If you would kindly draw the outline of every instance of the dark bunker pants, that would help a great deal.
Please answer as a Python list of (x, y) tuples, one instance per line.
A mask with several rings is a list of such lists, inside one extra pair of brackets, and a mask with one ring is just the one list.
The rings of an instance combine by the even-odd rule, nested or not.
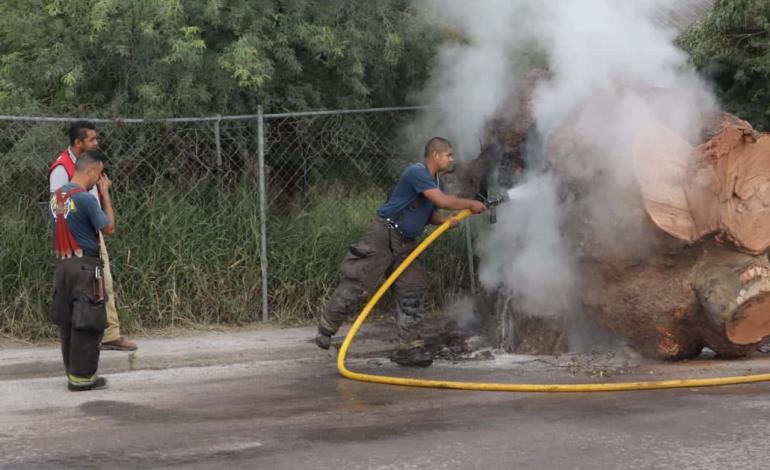
[[(378, 287), (383, 276), (393, 271), (419, 245), (419, 240), (405, 238), (396, 230), (379, 217), (375, 217), (370, 223), (363, 237), (356, 243), (351, 245), (341, 265), (343, 278), (333, 294), (319, 320), (319, 326), (329, 333), (335, 333), (346, 319), (358, 313)], [(401, 348), (418, 347), (424, 344), (420, 335), (423, 317), (421, 305), (425, 282), (425, 270), (422, 260), (418, 257), (395, 282), (393, 286), (398, 308), (398, 335)]]
[(105, 299), (100, 299), (95, 277), (95, 268), (101, 269), (101, 260), (93, 257), (82, 257), (57, 261), (54, 280), (54, 296), (52, 310), (52, 320), (59, 328), (59, 334), (64, 365), (70, 381), (89, 379), (96, 375), (100, 352), (100, 344), (106, 324), (106, 314)]

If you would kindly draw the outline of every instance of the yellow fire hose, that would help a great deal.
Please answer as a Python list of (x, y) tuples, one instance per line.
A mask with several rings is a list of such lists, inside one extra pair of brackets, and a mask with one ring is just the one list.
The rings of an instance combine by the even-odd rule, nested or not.
[[(531, 384), (489, 383), (415, 379), (359, 373), (348, 370), (344, 364), (349, 347), (363, 323), (380, 299), (395, 281), (422, 252), (450, 227), (452, 220), (450, 219), (435, 230), (403, 261), (378, 290), (359, 314), (343, 342), (337, 357), (337, 367), (340, 375), (353, 380), (374, 383), (429, 388), (437, 388), (482, 391), (531, 392), (595, 392), (650, 390), (678, 388), (687, 388), (741, 384), (770, 381), (770, 373), (716, 378), (692, 379), (683, 379), (652, 381), (584, 384)], [(458, 222), (472, 214), (468, 209), (455, 215), (452, 219)]]

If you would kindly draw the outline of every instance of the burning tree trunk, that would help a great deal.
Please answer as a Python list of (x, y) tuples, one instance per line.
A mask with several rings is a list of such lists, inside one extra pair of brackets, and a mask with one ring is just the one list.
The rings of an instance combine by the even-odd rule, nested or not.
[(507, 112), (501, 112), (488, 123), (484, 140), (479, 157), (470, 162), (460, 162), (457, 166), (457, 182), (459, 187), (457, 191), (461, 196), (472, 198), (479, 194), (486, 195), (499, 186), (509, 187), (518, 181), (525, 166), (523, 155), (527, 141), (533, 134), (533, 119), (531, 106), (532, 96), (537, 82), (545, 77), (547, 72), (541, 69), (533, 69), (527, 76), (520, 88), (502, 107)]
[[(571, 210), (564, 230), (571, 232), (580, 280), (580, 309), (599, 324), (618, 334), (645, 356), (672, 359), (695, 357), (705, 345), (724, 357), (741, 357), (753, 351), (758, 343), (770, 335), (770, 264), (766, 255), (770, 242), (770, 136), (755, 133), (749, 124), (726, 115), (714, 136), (697, 148), (661, 125), (639, 130), (639, 137), (634, 144), (633, 166), (639, 192), (624, 190), (613, 204), (613, 236), (623, 232), (647, 241), (644, 245), (618, 253), (602, 241), (608, 237), (580, 204), (581, 191), (592, 189), (592, 174), (582, 181), (563, 180), (565, 204)], [(488, 315), (487, 332), (505, 326), (513, 331), (506, 334), (503, 327), (500, 342), (508, 350), (527, 353), (551, 353), (563, 351), (570, 321), (539, 316), (535, 319), (500, 292), (486, 301)], [(491, 129), (488, 136), (496, 142), (486, 144), (479, 158), (466, 168), (476, 168), (476, 177), (465, 178), (465, 194), (487, 189), (477, 181), (482, 168), (487, 184), (495, 171), (512, 172), (513, 182), (524, 165), (520, 150), (531, 128), (531, 113), (527, 106), (520, 106), (515, 119), (507, 121), (505, 130)], [(553, 172), (560, 173), (560, 164), (576, 164), (549, 158), (557, 146), (574, 147), (569, 140), (569, 128), (545, 150)], [(504, 119), (493, 122), (499, 127)], [(578, 203), (568, 203), (570, 196)]]

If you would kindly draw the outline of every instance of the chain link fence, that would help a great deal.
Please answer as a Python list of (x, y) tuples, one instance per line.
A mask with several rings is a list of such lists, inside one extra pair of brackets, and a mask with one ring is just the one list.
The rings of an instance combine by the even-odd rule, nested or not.
[[(413, 149), (407, 151), (403, 131), (420, 108), (390, 108), (386, 109), (274, 114), (154, 120), (135, 119), (113, 120), (92, 119), (98, 127), (100, 146), (107, 155), (117, 219), (117, 236), (108, 244), (116, 280), (119, 307), (123, 321), (141, 326), (218, 322), (243, 323), (270, 316), (287, 322), (300, 321), (315, 315), (338, 280), (337, 268), (348, 244), (361, 233), (407, 163), (420, 159)], [(53, 264), (50, 254), (46, 172), (53, 159), (67, 147), (66, 131), (72, 119), (0, 116), (0, 154), (5, 170), (0, 173), (0, 183), (10, 194), (0, 217), (0, 273), (0, 319), (3, 331), (12, 333), (30, 322), (45, 323)], [(457, 245), (449, 248), (457, 256), (451, 276), (464, 276), (467, 285), (464, 237), (455, 237)]]

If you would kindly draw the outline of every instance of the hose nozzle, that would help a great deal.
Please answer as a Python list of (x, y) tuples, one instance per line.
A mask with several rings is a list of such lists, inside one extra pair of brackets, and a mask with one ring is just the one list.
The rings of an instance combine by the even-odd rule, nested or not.
[(478, 199), (486, 205), (488, 209), (491, 224), (495, 224), (497, 220), (496, 213), (496, 207), (501, 204), (510, 201), (510, 199), (507, 193), (503, 192), (502, 194), (495, 194), (479, 195)]

